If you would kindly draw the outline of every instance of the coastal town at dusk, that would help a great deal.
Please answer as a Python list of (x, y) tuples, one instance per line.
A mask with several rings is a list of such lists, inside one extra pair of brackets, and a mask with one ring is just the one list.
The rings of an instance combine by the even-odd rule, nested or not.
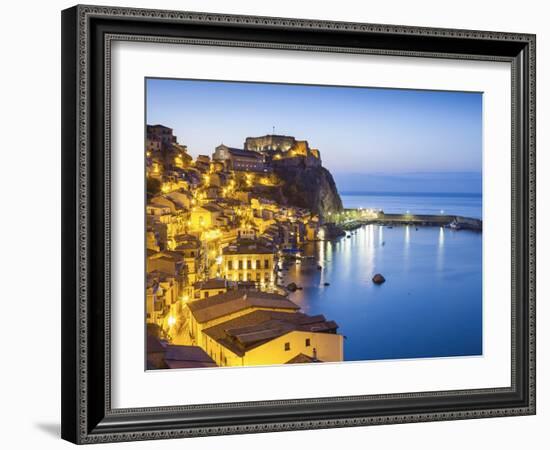
[[(337, 228), (324, 226), (322, 218), (342, 213), (342, 204), (330, 174), (322, 169), (320, 151), (310, 147), (308, 142), (289, 136), (269, 135), (246, 139), (242, 149), (219, 145), (212, 155), (200, 155), (194, 160), (173, 134), (172, 129), (162, 125), (148, 125), (146, 151), (147, 171), (147, 320), (149, 331), (148, 365), (156, 368), (162, 360), (167, 367), (226, 366), (331, 361), (343, 361), (343, 336), (338, 333), (338, 324), (322, 315), (306, 315), (287, 297), (288, 293), (302, 288), (294, 283), (282, 286), (282, 277), (289, 261), (301, 261), (300, 246), (306, 242), (324, 239)], [(311, 170), (326, 183), (327, 188), (313, 201), (316, 211), (297, 206), (283, 205), (273, 199), (289, 190), (286, 182), (277, 175), (282, 172), (296, 174)], [(295, 203), (304, 203), (310, 196), (290, 193), (298, 197)], [(165, 349), (160, 344), (160, 338), (170, 343)], [(164, 355), (155, 357), (155, 349)]]
[[(481, 198), (475, 173), (457, 181), (458, 192), (438, 192), (442, 185), (452, 186), (457, 175), (442, 169), (436, 172), (431, 166), (440, 156), (440, 148), (427, 149), (436, 156), (422, 160), (410, 155), (395, 159), (382, 152), (380, 158), (368, 159), (360, 144), (350, 157), (339, 157), (332, 151), (325, 162), (325, 146), (332, 143), (320, 118), (318, 133), (280, 133), (271, 125), (268, 133), (252, 133), (242, 121), (232, 128), (227, 121), (216, 127), (211, 118), (224, 108), (206, 109), (198, 93), (204, 88), (221, 90), (218, 99), (235, 88), (233, 83), (166, 80), (151, 80), (167, 89), (156, 97), (151, 94), (147, 112), (164, 107), (151, 116), (162, 121), (147, 121), (145, 142), (146, 212), (146, 366), (148, 370), (320, 363), (442, 356), (478, 355), (481, 351)], [(370, 105), (357, 94), (385, 98), (385, 108), (395, 104), (433, 116), (448, 114), (448, 136), (455, 132), (456, 117), (466, 116), (471, 124), (464, 135), (478, 146), (479, 97), (466, 94), (387, 92), (354, 89), (348, 104)], [(231, 102), (255, 107), (269, 99), (275, 109), (280, 90), (294, 90), (292, 100), (298, 102), (314, 88), (334, 103), (342, 97), (339, 89), (250, 84), (259, 93), (246, 97), (248, 85), (239, 84), (240, 98)], [(389, 186), (369, 193), (365, 187), (379, 179), (378, 175), (360, 175), (365, 161), (391, 166), (429, 167), (432, 184), (425, 173), (387, 177)], [(168, 117), (184, 112), (192, 130), (182, 137)], [(474, 167), (480, 160), (480, 154), (470, 150), (457, 156)], [(400, 148), (420, 144), (423, 124), (419, 124), (416, 138), (407, 143), (396, 133)], [(217, 143), (205, 132), (192, 132), (210, 126), (219, 136)], [(405, 127), (390, 114), (383, 121)], [(392, 192), (404, 185), (413, 192)], [(183, 88), (180, 100), (171, 93)], [(224, 128), (230, 139), (219, 135)], [(342, 139), (342, 155), (348, 152)], [(409, 106), (402, 100), (414, 97)], [(461, 192), (465, 186), (474, 192)], [(419, 183), (425, 188), (411, 188)]]

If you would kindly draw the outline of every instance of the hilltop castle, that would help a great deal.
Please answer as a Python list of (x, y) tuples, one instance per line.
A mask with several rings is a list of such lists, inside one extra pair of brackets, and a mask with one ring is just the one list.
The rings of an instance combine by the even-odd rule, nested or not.
[(294, 166), (302, 163), (307, 167), (316, 167), (321, 165), (320, 153), (318, 149), (310, 148), (307, 140), (297, 140), (294, 136), (276, 135), (273, 134), (256, 137), (247, 137), (244, 142), (243, 149), (239, 149), (227, 146), (222, 144), (216, 148), (212, 159), (225, 163), (234, 170), (269, 171), (272, 167), (283, 166)]

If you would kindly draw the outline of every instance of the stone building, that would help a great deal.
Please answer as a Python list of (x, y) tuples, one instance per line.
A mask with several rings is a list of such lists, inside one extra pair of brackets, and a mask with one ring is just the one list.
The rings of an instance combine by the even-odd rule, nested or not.
[(247, 314), (202, 330), (204, 351), (220, 366), (246, 366), (280, 364), (303, 362), (337, 362), (343, 360), (343, 336), (337, 333), (338, 325), (332, 321), (327, 321), (323, 315), (312, 316), (292, 311), (257, 310)]
[(204, 348), (204, 337), (202, 331), (207, 328), (217, 325), (258, 310), (267, 310), (279, 312), (289, 312), (293, 313), (298, 311), (300, 307), (282, 295), (274, 294), (270, 294), (265, 292), (242, 290), (228, 290), (227, 292), (191, 302), (188, 305), (190, 313), (189, 320), (189, 332), (192, 339), (196, 344)]
[(222, 258), (222, 273), (225, 278), (232, 281), (243, 282), (250, 282), (255, 283), (258, 287), (271, 288), (274, 286), (274, 270), (275, 256), (272, 250), (256, 242), (240, 242), (228, 246), (223, 249)]
[(228, 169), (238, 171), (264, 172), (266, 168), (264, 161), (264, 157), (258, 152), (234, 148), (222, 144), (216, 148), (212, 160), (224, 162)]
[(173, 134), (173, 129), (159, 124), (154, 125), (147, 125), (147, 150), (152, 151), (157, 151), (171, 149), (172, 144), (177, 143), (177, 138)]
[(292, 166), (304, 164), (308, 167), (321, 166), (320, 153), (318, 149), (310, 148), (309, 144), (307, 140), (298, 140), (291, 136), (277, 135), (266, 135), (258, 137), (247, 137), (244, 144), (244, 149), (250, 151), (258, 152), (265, 155), (266, 162), (270, 163), (272, 162), (279, 166), (284, 166), (288, 165)]
[(270, 151), (280, 151), (285, 152), (291, 149), (296, 143), (296, 139), (292, 136), (276, 135), (272, 134), (258, 137), (247, 137), (244, 143), (244, 149), (246, 150), (259, 152)]

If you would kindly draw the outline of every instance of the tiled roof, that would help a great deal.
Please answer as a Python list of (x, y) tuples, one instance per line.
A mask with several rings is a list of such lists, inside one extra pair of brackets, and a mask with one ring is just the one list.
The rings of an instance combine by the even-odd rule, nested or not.
[(257, 160), (258, 159), (262, 159), (262, 155), (254, 151), (245, 150), (243, 149), (239, 149), (230, 147), (226, 147), (231, 155), (241, 157), (252, 158)]
[(215, 367), (215, 363), (202, 348), (195, 346), (171, 345), (167, 345), (164, 359), (167, 366), (172, 369), (177, 368)]
[(310, 363), (323, 362), (319, 360), (309, 356), (302, 353), (300, 353), (285, 363), (286, 364), (308, 363)]
[(165, 347), (162, 344), (160, 340), (156, 337), (151, 335), (147, 335), (147, 347), (146, 349), (147, 353), (162, 353), (166, 351)]
[(298, 311), (300, 307), (282, 295), (265, 293), (257, 291), (233, 290), (204, 299), (191, 302), (188, 306), (195, 319), (200, 323), (206, 322), (228, 315), (254, 307), (258, 308), (283, 309), (291, 311)]
[(205, 290), (212, 289), (221, 289), (226, 288), (227, 283), (226, 280), (222, 279), (217, 279), (213, 278), (205, 281), (200, 281), (195, 283), (194, 286), (195, 289), (201, 289)]
[(267, 342), (293, 331), (320, 332), (329, 332), (334, 333), (338, 327), (334, 321), (327, 321), (323, 315), (310, 316), (299, 312), (282, 312), (259, 310), (250, 313), (203, 330), (204, 333), (239, 356), (243, 356), (246, 352)]
[(239, 243), (223, 248), (223, 255), (242, 254), (249, 254), (253, 255), (258, 254), (272, 254), (273, 250), (270, 249), (263, 245), (256, 243)]

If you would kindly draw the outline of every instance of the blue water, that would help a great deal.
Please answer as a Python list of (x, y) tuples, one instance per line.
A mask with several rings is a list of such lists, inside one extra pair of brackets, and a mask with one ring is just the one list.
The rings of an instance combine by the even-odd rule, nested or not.
[[(482, 355), (482, 234), (463, 230), (458, 231), (436, 227), (396, 226), (392, 228), (376, 225), (366, 225), (359, 229), (349, 238), (307, 244), (304, 253), (315, 257), (290, 266), (288, 272), (284, 272), (284, 283), (294, 282), (304, 288), (289, 295), (307, 314), (321, 314), (339, 324), (339, 333), (344, 334), (344, 357), (346, 361), (362, 360)], [(474, 216), (475, 204), (462, 204), (463, 212), (449, 209), (448, 213)], [(375, 273), (382, 273), (387, 281), (382, 285), (374, 285), (371, 279)], [(391, 199), (393, 205), (406, 205), (406, 200)], [(425, 202), (423, 206), (426, 212), (438, 207)], [(344, 196), (345, 207), (351, 207), (347, 200)], [(411, 212), (418, 212), (412, 206), (408, 206)], [(318, 265), (324, 266), (322, 271), (317, 270)], [(366, 203), (362, 207), (373, 206)]]
[(387, 213), (405, 213), (408, 211), (415, 214), (449, 214), (482, 219), (482, 199), (481, 195), (473, 194), (441, 194), (437, 193), (431, 194), (385, 193), (360, 193), (354, 194), (346, 193), (342, 193), (341, 196), (343, 203), (346, 208), (366, 208), (381, 209)]

